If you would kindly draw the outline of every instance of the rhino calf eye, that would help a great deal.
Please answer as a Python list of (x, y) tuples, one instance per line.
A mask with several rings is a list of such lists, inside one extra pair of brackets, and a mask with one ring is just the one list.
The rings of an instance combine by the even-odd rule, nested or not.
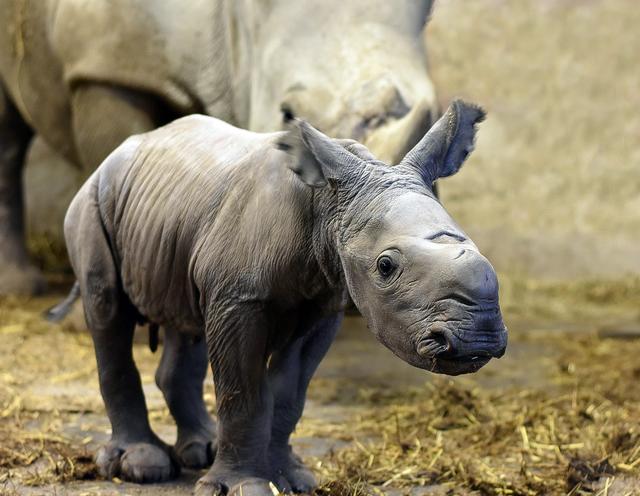
[(391, 275), (394, 271), (396, 267), (392, 259), (388, 256), (383, 256), (378, 259), (377, 264), (377, 270), (383, 277), (387, 277)]

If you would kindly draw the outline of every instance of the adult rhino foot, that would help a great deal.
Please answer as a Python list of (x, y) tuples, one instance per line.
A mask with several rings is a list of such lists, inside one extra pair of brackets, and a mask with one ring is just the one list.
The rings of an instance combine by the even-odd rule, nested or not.
[(46, 288), (45, 280), (40, 271), (31, 265), (20, 265), (5, 263), (0, 256), (0, 295), (37, 295), (43, 293)]
[(178, 476), (180, 471), (179, 466), (171, 457), (167, 449), (151, 443), (133, 443), (124, 446), (111, 442), (100, 449), (96, 457), (96, 462), (100, 475), (106, 478), (118, 477), (124, 480), (139, 483), (151, 483), (167, 481)]
[(234, 471), (219, 470), (214, 466), (209, 472), (196, 483), (194, 495), (197, 496), (273, 496), (275, 485), (266, 479), (249, 475)]
[(290, 446), (288, 452), (281, 458), (285, 460), (277, 471), (280, 477), (284, 478), (288, 483), (291, 492), (296, 493), (310, 493), (318, 486), (317, 481), (312, 471), (306, 467), (301, 458), (293, 452)]
[(203, 433), (183, 438), (179, 437), (174, 448), (177, 457), (181, 465), (186, 468), (197, 469), (205, 468), (211, 466), (215, 457), (215, 451), (214, 436), (209, 433)]

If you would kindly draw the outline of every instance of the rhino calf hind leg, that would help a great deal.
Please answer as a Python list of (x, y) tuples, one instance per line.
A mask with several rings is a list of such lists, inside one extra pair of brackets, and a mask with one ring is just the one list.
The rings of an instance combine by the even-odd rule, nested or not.
[(206, 343), (203, 338), (194, 342), (193, 337), (171, 329), (165, 329), (162, 358), (156, 373), (156, 383), (163, 393), (170, 411), (177, 424), (178, 437), (174, 449), (181, 464), (189, 468), (203, 468), (212, 464), (214, 453), (215, 426), (207, 411), (203, 398), (203, 385), (208, 365)]
[(112, 428), (112, 437), (110, 442), (99, 451), (96, 460), (101, 475), (109, 478), (117, 476), (123, 479), (141, 483), (166, 481), (174, 477), (180, 472), (177, 463), (171, 458), (170, 449), (152, 431), (148, 421), (148, 416), (140, 377), (133, 359), (132, 349), (135, 320), (132, 310), (127, 311), (127, 303), (124, 295), (116, 295), (120, 301), (115, 317), (97, 324), (93, 322), (98, 315), (92, 315), (96, 306), (96, 301), (104, 301), (104, 296), (92, 291), (89, 286), (87, 297), (83, 296), (88, 321), (94, 343), (98, 367), (100, 387)]
[(301, 337), (284, 349), (273, 355), (270, 366), (269, 377), (274, 393), (274, 411), (271, 440), (269, 450), (269, 456), (272, 469), (278, 476), (285, 479), (290, 490), (296, 493), (310, 493), (317, 485), (314, 475), (293, 451), (289, 443), (290, 438), (303, 412), (308, 385), (319, 364), (333, 341), (342, 319), (341, 314), (316, 321)]
[(133, 359), (132, 349), (135, 318), (132, 310), (127, 309), (128, 305), (123, 294), (114, 294), (119, 301), (113, 318), (96, 323), (96, 318), (102, 317), (96, 308), (105, 301), (104, 289), (100, 288), (94, 291), (89, 284), (83, 286), (83, 300), (96, 354), (100, 387), (107, 412), (112, 428), (112, 437), (109, 443), (99, 450), (96, 460), (101, 475), (110, 478), (115, 476), (135, 482), (156, 482), (168, 480), (176, 476), (179, 470), (176, 462), (172, 460), (169, 448), (152, 431), (148, 421), (148, 416), (140, 377)]
[(65, 234), (69, 256), (79, 283), (87, 325), (90, 330), (95, 350), (100, 388), (112, 429), (111, 441), (99, 450), (96, 460), (101, 475), (110, 478), (115, 476), (135, 482), (159, 482), (175, 477), (179, 472), (179, 465), (171, 458), (171, 449), (154, 434), (149, 424), (147, 410), (140, 377), (133, 358), (132, 347), (137, 313), (126, 295), (121, 289), (113, 257), (95, 203), (97, 183), (87, 183), (72, 202), (65, 220)]
[(39, 271), (29, 263), (25, 242), (22, 184), (22, 173), (24, 158), (32, 133), (0, 84), (0, 294), (33, 294), (41, 292), (44, 288), (44, 280)]

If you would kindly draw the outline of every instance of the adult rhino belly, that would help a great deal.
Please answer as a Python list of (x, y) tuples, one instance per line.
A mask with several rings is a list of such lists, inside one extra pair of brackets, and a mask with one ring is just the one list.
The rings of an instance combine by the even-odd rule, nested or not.
[[(140, 2), (136, 0), (85, 1), (81, 0), (58, 0), (59, 4), (51, 34), (52, 45), (63, 68), (65, 82), (70, 87), (85, 83), (102, 83), (150, 93), (161, 97), (177, 110), (187, 113), (198, 109), (191, 90), (185, 82), (178, 63), (183, 59), (193, 57), (189, 50), (199, 50), (203, 48), (190, 46), (174, 33), (176, 24), (182, 20), (182, 11), (198, 13), (197, 8), (181, 5), (176, 2)], [(199, 28), (192, 23), (193, 30)]]

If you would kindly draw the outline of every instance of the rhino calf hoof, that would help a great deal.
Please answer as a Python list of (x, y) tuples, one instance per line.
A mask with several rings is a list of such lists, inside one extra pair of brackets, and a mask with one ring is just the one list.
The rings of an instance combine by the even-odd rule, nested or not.
[(192, 469), (200, 469), (208, 467), (212, 465), (215, 455), (215, 449), (212, 441), (195, 440), (191, 440), (182, 444), (176, 444), (175, 451), (181, 466)]
[(179, 473), (179, 467), (171, 458), (165, 449), (150, 443), (137, 443), (122, 447), (110, 443), (99, 451), (96, 460), (100, 475), (107, 478), (119, 477), (124, 480), (139, 483), (151, 483), (167, 481), (176, 477)]
[(209, 472), (197, 482), (194, 494), (196, 496), (273, 496), (274, 492), (272, 488), (273, 486), (268, 480), (256, 477), (243, 477), (237, 476), (232, 473), (216, 475)]
[(282, 473), (290, 485), (292, 493), (302, 493), (307, 494), (312, 492), (318, 486), (316, 479), (311, 470), (302, 464), (294, 466), (291, 466)]
[(288, 489), (283, 492), (304, 493), (311, 493), (318, 485), (315, 477), (310, 469), (306, 467), (299, 456), (295, 454), (289, 446), (287, 453), (281, 459), (285, 460), (283, 466), (277, 470), (279, 477), (286, 480), (287, 484), (279, 484)]

